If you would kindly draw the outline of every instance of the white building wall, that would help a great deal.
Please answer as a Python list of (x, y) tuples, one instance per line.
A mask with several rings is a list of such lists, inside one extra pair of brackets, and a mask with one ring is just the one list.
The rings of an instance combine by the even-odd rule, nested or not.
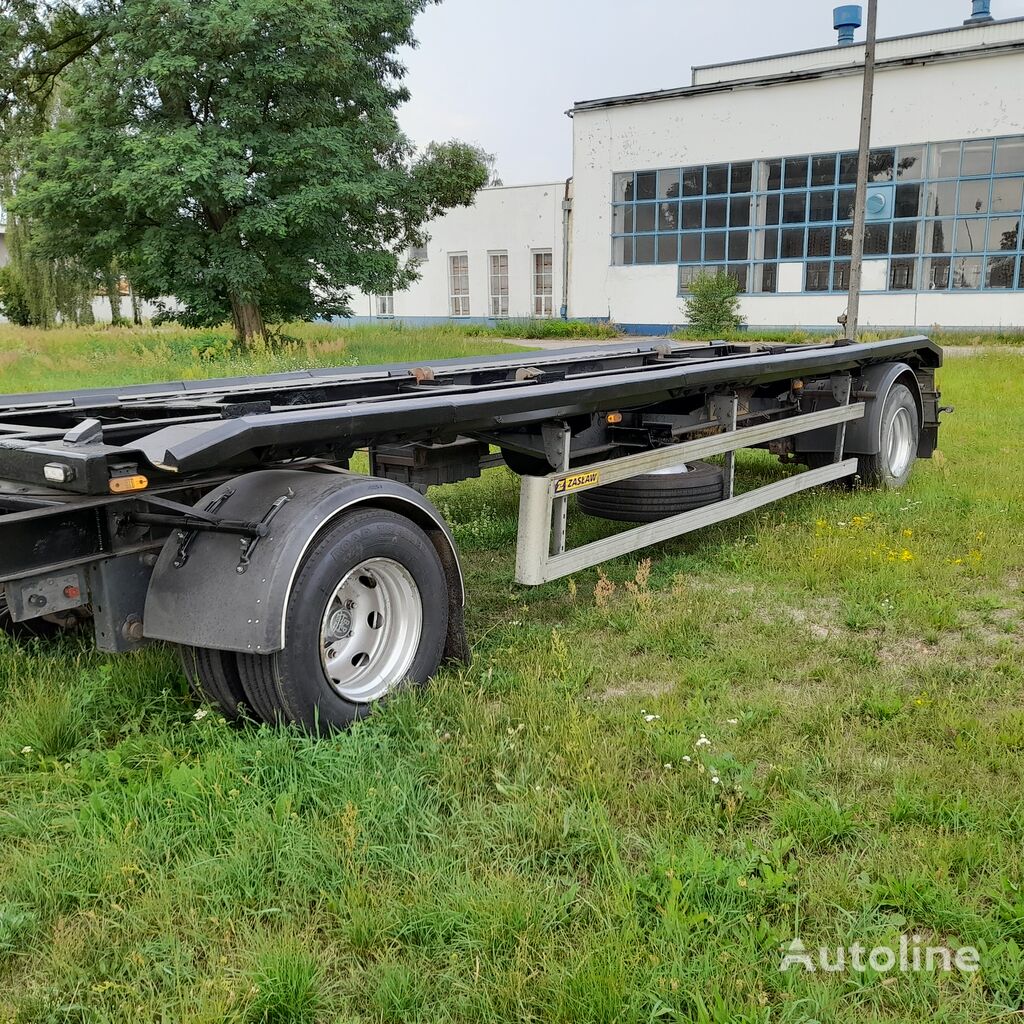
[[(637, 325), (681, 324), (685, 319), (677, 293), (677, 266), (612, 267), (611, 262), (611, 194), (613, 173), (856, 149), (862, 82), (854, 75), (724, 91), (574, 111), (573, 273), (570, 281), (569, 315)], [(880, 147), (1024, 133), (1024, 93), (1020, 53), (888, 69), (878, 73), (872, 145)], [(1024, 324), (1024, 292), (912, 293), (863, 296), (860, 321), (866, 326), (1003, 326)], [(832, 326), (846, 307), (843, 295), (778, 295), (744, 296), (741, 308), (751, 326)], [(1016, 38), (1024, 37), (1024, 23), (1015, 22)]]
[[(563, 204), (565, 182), (547, 184), (490, 188), (479, 192), (473, 206), (454, 209), (428, 225), (428, 258), (420, 267), (420, 279), (394, 297), (394, 318), (414, 322), (449, 318), (449, 255), (462, 252), (469, 256), (470, 297), (470, 320), (490, 318), (489, 253), (508, 252), (510, 318), (533, 317), (533, 252), (550, 249), (552, 256), (553, 282), (552, 313), (557, 317), (562, 304), (563, 258)], [(352, 307), (357, 318), (377, 318), (375, 297), (356, 292)]]

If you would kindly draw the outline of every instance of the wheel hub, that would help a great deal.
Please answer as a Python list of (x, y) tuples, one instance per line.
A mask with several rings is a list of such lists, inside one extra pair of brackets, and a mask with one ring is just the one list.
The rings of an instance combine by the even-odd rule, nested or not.
[(379, 699), (404, 680), (415, 658), (422, 631), (423, 614), (422, 597), (414, 579), (405, 567), (391, 559), (373, 557), (349, 570), (338, 584), (325, 610), (320, 630), (321, 660), (325, 673), (339, 696), (356, 703), (369, 703)]

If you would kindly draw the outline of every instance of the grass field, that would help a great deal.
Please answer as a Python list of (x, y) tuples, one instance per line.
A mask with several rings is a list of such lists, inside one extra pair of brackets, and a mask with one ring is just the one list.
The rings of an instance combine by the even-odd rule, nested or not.
[[(22, 1022), (565, 1022), (975, 1022), (1018, 1019), (1024, 1003), (1024, 403), (1019, 355), (986, 353), (952, 361), (940, 376), (945, 400), (958, 407), (943, 429), (942, 450), (901, 493), (818, 491), (650, 551), (650, 562), (625, 559), (534, 590), (512, 582), (517, 480), (504, 470), (431, 494), (453, 524), (468, 574), (473, 667), (444, 673), (427, 691), (402, 696), (348, 734), (320, 741), (266, 728), (235, 729), (190, 701), (173, 655), (159, 648), (116, 660), (95, 654), (86, 635), (34, 646), (0, 639), (0, 1019)], [(167, 336), (155, 353), (132, 336), (102, 344), (66, 335), (58, 342), (4, 339), (3, 391), (237, 371), (236, 361)], [(808, 946), (895, 945), (904, 933), (928, 945), (978, 947), (980, 972), (780, 974), (780, 949), (797, 936)], [(325, 331), (283, 355), (245, 366), (417, 358), (487, 350), (487, 339), (349, 336), (343, 347)], [(740, 469), (748, 482), (786, 472), (765, 457), (749, 456)], [(610, 528), (578, 518), (575, 541)]]

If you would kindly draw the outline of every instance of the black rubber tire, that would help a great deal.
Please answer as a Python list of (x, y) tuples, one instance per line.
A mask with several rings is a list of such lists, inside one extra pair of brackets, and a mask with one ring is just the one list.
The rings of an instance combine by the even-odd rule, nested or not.
[(609, 520), (629, 522), (653, 522), (702, 507), (723, 499), (725, 489), (723, 468), (699, 461), (690, 465), (686, 473), (660, 474), (647, 474), (579, 493), (578, 509), (588, 515)]
[(437, 670), (442, 659), (448, 627), (448, 585), (441, 559), (428, 536), (408, 518), (383, 509), (361, 509), (344, 515), (331, 526), (309, 552), (294, 581), (285, 621), (285, 649), (270, 655), (241, 654), (237, 657), (242, 683), (252, 705), (267, 722), (281, 720), (297, 724), (309, 731), (326, 732), (343, 729), (370, 713), (373, 705), (347, 701), (333, 688), (323, 668), (320, 647), (320, 628), (323, 615), (338, 583), (350, 569), (369, 558), (384, 557), (400, 563), (412, 577), (421, 596), (423, 622), (418, 646), (404, 682), (422, 686)]
[(180, 645), (179, 650), (180, 661), (191, 689), (198, 699), (218, 707), (228, 721), (235, 722), (254, 717), (252, 707), (247, 698), (240, 676), (235, 653)]
[[(884, 401), (879, 428), (879, 451), (877, 455), (861, 456), (859, 460), (859, 475), (864, 486), (894, 490), (902, 488), (908, 481), (913, 470), (919, 443), (921, 427), (919, 410), (913, 394), (905, 384), (896, 383), (890, 389)], [(911, 439), (911, 455), (906, 465), (899, 472), (895, 472), (890, 462), (890, 449), (896, 417), (905, 411), (909, 419)]]

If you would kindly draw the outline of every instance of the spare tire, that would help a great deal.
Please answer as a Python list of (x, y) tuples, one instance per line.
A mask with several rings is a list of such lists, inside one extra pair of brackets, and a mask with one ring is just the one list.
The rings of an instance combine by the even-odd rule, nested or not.
[(725, 490), (723, 469), (701, 461), (688, 466), (653, 472), (582, 492), (577, 498), (579, 509), (587, 515), (610, 520), (630, 522), (653, 522), (708, 505), (723, 499)]

